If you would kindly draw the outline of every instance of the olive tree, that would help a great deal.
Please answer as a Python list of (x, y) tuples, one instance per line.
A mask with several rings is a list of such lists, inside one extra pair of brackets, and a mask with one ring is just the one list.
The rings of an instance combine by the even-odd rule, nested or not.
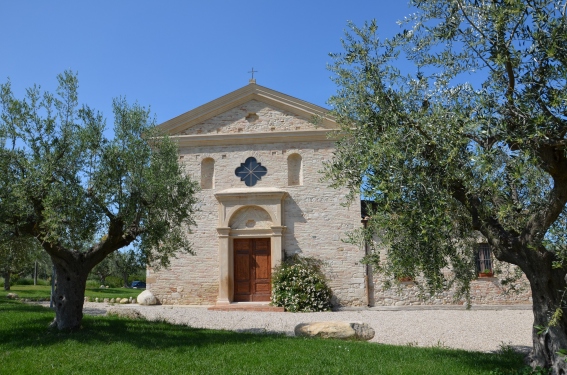
[(0, 276), (2, 276), (4, 280), (4, 290), (10, 290), (10, 284), (12, 275), (17, 275), (29, 269), (38, 258), (38, 252), (42, 251), (38, 241), (32, 237), (16, 237), (12, 236), (6, 231), (3, 236), (0, 236)]
[(87, 277), (92, 268), (110, 254), (136, 241), (146, 260), (158, 264), (166, 264), (176, 251), (192, 251), (184, 233), (191, 224), (196, 185), (183, 172), (177, 160), (177, 146), (167, 137), (157, 133), (148, 109), (136, 104), (130, 105), (122, 98), (113, 100), (114, 124), (114, 137), (108, 138), (105, 134), (105, 121), (102, 115), (85, 105), (79, 106), (77, 93), (78, 83), (76, 74), (65, 72), (59, 76), (57, 93), (42, 92), (38, 86), (28, 89), (24, 99), (17, 99), (12, 92), (10, 82), (0, 85), (0, 138), (5, 140), (0, 149), (0, 223), (8, 227), (11, 236), (34, 236), (50, 256), (56, 270), (57, 284), (53, 297), (56, 314), (54, 324), (60, 329), (78, 329), (81, 323), (84, 293)]
[(121, 277), (123, 283), (123, 287), (127, 288), (129, 285), (128, 280), (130, 275), (143, 270), (145, 266), (145, 264), (140, 254), (133, 249), (129, 249), (129, 250), (117, 252), (114, 253), (112, 259), (112, 268), (117, 276)]
[(112, 259), (112, 255), (116, 253), (112, 253), (100, 262), (91, 270), (91, 274), (97, 277), (99, 282), (102, 286), (106, 285), (106, 277), (113, 275)]
[[(464, 294), (474, 276), (474, 239), (479, 233), (486, 238), (498, 260), (516, 265), (524, 272), (531, 285), (534, 318), (532, 364), (564, 371), (566, 364), (559, 350), (567, 348), (567, 315), (563, 314), (566, 287), (567, 117), (567, 22), (565, 1), (539, 0), (480, 1), (472, 0), (415, 0), (410, 2), (418, 11), (400, 22), (402, 31), (388, 38), (379, 38), (377, 22), (371, 21), (360, 27), (352, 26), (343, 41), (344, 52), (331, 55), (335, 61), (330, 67), (339, 90), (330, 100), (342, 130), (335, 157), (326, 167), (327, 177), (337, 185), (345, 185), (373, 201), (373, 212), (366, 236), (377, 233), (388, 248), (388, 260), (379, 265), (385, 272), (396, 275), (424, 275), (431, 292), (456, 282)], [(441, 270), (449, 265), (453, 270), (453, 277), (448, 280)]]

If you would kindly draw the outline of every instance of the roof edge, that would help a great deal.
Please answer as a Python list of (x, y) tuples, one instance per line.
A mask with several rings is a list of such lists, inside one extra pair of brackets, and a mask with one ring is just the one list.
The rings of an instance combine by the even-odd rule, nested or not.
[(330, 129), (334, 129), (338, 127), (335, 121), (328, 116), (329, 110), (322, 107), (254, 83), (251, 83), (247, 85), (202, 105), (158, 125), (158, 128), (169, 134), (174, 134), (198, 124), (248, 101), (255, 99), (287, 110), (293, 113), (307, 117), (312, 116), (316, 116), (320, 118), (320, 125)]

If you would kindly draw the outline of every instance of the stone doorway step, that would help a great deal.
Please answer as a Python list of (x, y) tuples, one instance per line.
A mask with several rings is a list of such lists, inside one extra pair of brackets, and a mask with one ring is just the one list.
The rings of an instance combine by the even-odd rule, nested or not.
[(242, 311), (265, 312), (283, 312), (285, 311), (283, 307), (270, 306), (268, 303), (248, 302), (237, 302), (235, 303), (214, 305), (209, 307), (208, 310), (217, 311)]

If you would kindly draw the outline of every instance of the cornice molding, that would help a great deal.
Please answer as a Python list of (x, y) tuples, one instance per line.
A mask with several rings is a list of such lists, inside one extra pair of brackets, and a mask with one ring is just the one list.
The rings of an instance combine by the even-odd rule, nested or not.
[(289, 194), (284, 190), (276, 188), (232, 188), (230, 189), (223, 190), (214, 194), (217, 200), (222, 203), (237, 200), (241, 198), (249, 198), (251, 197), (255, 199), (261, 198), (266, 199), (271, 199), (281, 203), (281, 201)]
[(293, 131), (272, 132), (252, 133), (230, 133), (195, 135), (177, 135), (171, 136), (171, 139), (178, 143), (179, 147), (211, 146), (222, 145), (268, 144), (292, 142), (334, 141), (338, 138), (333, 136), (328, 129), (319, 129), (317, 130)]

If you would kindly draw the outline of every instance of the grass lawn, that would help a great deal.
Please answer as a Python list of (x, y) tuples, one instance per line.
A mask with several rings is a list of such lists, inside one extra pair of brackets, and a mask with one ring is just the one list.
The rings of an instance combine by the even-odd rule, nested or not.
[[(20, 298), (33, 299), (45, 299), (50, 297), (51, 287), (44, 285), (15, 285), (10, 288), (10, 291), (0, 290), (0, 298), (4, 297), (9, 293), (16, 293)], [(103, 289), (99, 288), (86, 288), (84, 295), (93, 298), (126, 298), (131, 297), (136, 298), (144, 289), (114, 288)]]
[(0, 374), (199, 374), (436, 374), (490, 374), (492, 369), (505, 375), (523, 367), (520, 355), (510, 351), (494, 354), (437, 348), (424, 348), (383, 345), (372, 343), (297, 338), (274, 335), (259, 335), (200, 329), (142, 320), (130, 320), (114, 317), (84, 317), (82, 330), (73, 333), (61, 332), (45, 328), (53, 318), (53, 312), (39, 306), (34, 306), (0, 297)]

